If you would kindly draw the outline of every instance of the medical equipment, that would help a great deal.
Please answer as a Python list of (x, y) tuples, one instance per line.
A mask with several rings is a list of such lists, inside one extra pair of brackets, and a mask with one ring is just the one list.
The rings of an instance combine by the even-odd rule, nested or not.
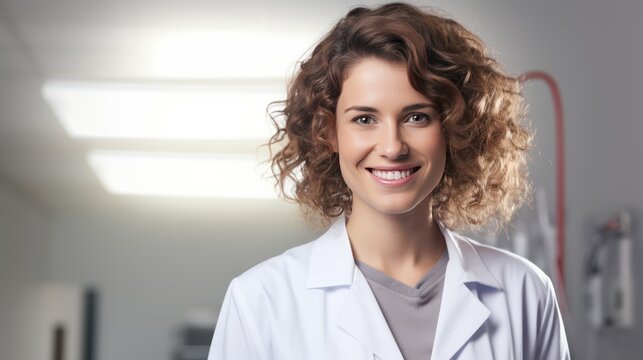
[(632, 273), (632, 252), (631, 217), (628, 212), (623, 211), (611, 218), (597, 229), (594, 238), (586, 269), (587, 275), (587, 294), (588, 312), (590, 324), (596, 328), (608, 327), (631, 328), (634, 324), (634, 289)]

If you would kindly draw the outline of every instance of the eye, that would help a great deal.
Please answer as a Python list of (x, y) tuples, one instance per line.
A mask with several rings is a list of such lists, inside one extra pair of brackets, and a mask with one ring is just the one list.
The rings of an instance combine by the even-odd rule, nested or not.
[(408, 116), (406, 121), (410, 123), (426, 123), (430, 121), (431, 119), (429, 115), (422, 113), (413, 113)]
[(370, 125), (374, 123), (374, 119), (372, 117), (364, 115), (360, 116), (359, 116), (353, 119), (353, 122), (360, 125)]

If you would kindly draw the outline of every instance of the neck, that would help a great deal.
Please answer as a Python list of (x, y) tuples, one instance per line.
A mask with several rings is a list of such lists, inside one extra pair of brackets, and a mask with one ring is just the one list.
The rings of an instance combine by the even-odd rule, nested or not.
[(347, 229), (355, 259), (380, 269), (389, 269), (431, 266), (437, 262), (445, 249), (445, 243), (441, 231), (432, 215), (431, 206), (423, 203), (419, 205), (412, 211), (402, 214), (389, 215), (379, 213), (366, 206), (353, 208), (353, 211), (347, 222)]

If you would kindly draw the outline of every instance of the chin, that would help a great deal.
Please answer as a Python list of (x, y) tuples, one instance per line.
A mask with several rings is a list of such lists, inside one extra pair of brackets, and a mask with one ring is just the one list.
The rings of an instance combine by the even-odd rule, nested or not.
[(373, 208), (378, 212), (384, 215), (400, 215), (407, 214), (420, 209), (422, 202), (396, 201), (391, 201), (386, 203), (374, 204)]

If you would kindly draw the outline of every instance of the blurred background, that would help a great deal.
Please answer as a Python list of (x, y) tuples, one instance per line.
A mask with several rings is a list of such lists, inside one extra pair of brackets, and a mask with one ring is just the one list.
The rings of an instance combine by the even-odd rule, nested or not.
[[(249, 267), (290, 247), (313, 240), (323, 229), (307, 226), (295, 207), (276, 198), (259, 162), (268, 155), (262, 147), (270, 133), (264, 110), (269, 101), (282, 99), (296, 64), (334, 23), (356, 5), (375, 5), (381, 2), (326, 1), (322, 2), (278, 1), (55, 0), (0, 0), (0, 359), (103, 359), (204, 359), (228, 282)], [(642, 1), (610, 1), (437, 1), (413, 1), (417, 5), (437, 8), (479, 34), (508, 72), (515, 75), (541, 70), (557, 83), (564, 110), (564, 134), (557, 128), (552, 88), (538, 79), (526, 81), (524, 91), (536, 137), (531, 170), (537, 201), (520, 212), (509, 230), (486, 240), (530, 258), (555, 279), (574, 359), (634, 359), (643, 351), (643, 279), (641, 265), (640, 209), (643, 205), (643, 127), (639, 106), (643, 96)], [(561, 193), (557, 156), (563, 157), (565, 194)]]

